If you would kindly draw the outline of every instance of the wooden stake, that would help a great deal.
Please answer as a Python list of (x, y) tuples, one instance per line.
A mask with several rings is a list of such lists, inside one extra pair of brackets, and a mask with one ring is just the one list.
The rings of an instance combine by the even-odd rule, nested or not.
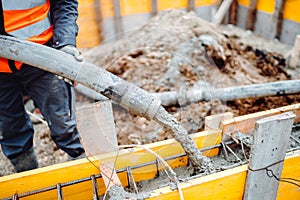
[(278, 180), (281, 176), (283, 161), (285, 157), (288, 145), (292, 127), (295, 116), (292, 112), (288, 112), (282, 114), (258, 120), (256, 123), (254, 135), (254, 142), (251, 151), (250, 159), (248, 168), (248, 172), (245, 189), (244, 200), (252, 200), (263, 199), (274, 200), (276, 199), (279, 182)]
[[(283, 17), (283, 11), (285, 0), (276, 0), (275, 7), (273, 15), (273, 17), (271, 25), (271, 29), (270, 38), (277, 38), (277, 40), (280, 36)], [(277, 29), (281, 28), (280, 29), (280, 30)]]
[(157, 15), (158, 11), (158, 4), (157, 0), (151, 0), (151, 13), (152, 17), (156, 15)]
[(122, 15), (121, 16), (120, 1), (118, 0), (113, 0), (114, 16), (114, 20), (115, 32), (117, 36), (115, 37), (118, 39), (122, 38), (123, 32)]
[(188, 0), (187, 10), (188, 12), (196, 10), (195, 9), (195, 0)]
[(230, 10), (229, 15), (230, 13), (229, 19), (229, 23), (235, 25), (236, 25), (237, 21), (238, 4), (237, 0), (233, 0), (233, 1), (230, 7)]
[(257, 12), (257, 4), (258, 0), (250, 0), (249, 6), (248, 8), (246, 24), (246, 29), (249, 30), (253, 31), (255, 27), (256, 16)]
[(103, 41), (103, 26), (102, 15), (101, 0), (95, 0), (93, 1), (95, 14), (96, 18), (98, 32), (100, 40), (101, 41)]

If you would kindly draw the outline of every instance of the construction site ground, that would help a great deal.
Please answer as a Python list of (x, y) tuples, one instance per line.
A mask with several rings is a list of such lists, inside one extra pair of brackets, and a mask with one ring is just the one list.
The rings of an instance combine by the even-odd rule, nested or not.
[[(85, 59), (89, 61), (150, 92), (179, 91), (189, 88), (208, 88), (212, 87), (219, 88), (293, 79), (298, 79), (298, 70), (286, 67), (284, 56), (291, 47), (275, 41), (268, 41), (249, 32), (230, 26), (224, 26), (216, 27), (209, 23), (200, 19), (192, 13), (187, 13), (174, 10), (168, 10), (151, 19), (145, 26), (125, 34), (123, 39), (115, 42), (104, 43), (92, 49), (82, 49)], [(182, 123), (189, 133), (193, 133), (204, 130), (204, 117), (225, 112), (233, 112), (234, 116), (238, 116), (288, 105), (299, 103), (300, 95), (289, 95), (285, 96), (256, 98), (223, 102), (216, 99), (207, 102), (203, 101), (186, 105), (184, 101), (179, 104), (165, 108)], [(113, 105), (115, 122), (119, 144), (145, 144), (172, 138), (171, 134), (165, 131), (156, 123), (134, 115), (114, 103)], [(34, 125), (35, 132), (34, 145), (38, 158), (40, 167), (46, 166), (67, 161), (67, 155), (56, 147), (51, 139), (48, 127), (42, 123)], [(13, 173), (11, 164), (0, 152), (0, 177)], [(77, 93), (77, 106), (95, 101)]]

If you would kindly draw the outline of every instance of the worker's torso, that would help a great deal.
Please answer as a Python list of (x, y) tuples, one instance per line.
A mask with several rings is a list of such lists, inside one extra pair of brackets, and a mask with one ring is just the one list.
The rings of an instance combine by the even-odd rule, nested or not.
[[(0, 0), (2, 2), (3, 16), (3, 21), (0, 16), (0, 19), (5, 32), (9, 35), (19, 38), (25, 39), (37, 43), (44, 44), (51, 39), (53, 34), (52, 29), (50, 17), (50, 0)], [(7, 60), (7, 59), (0, 58), (0, 72), (5, 72), (10, 73), (21, 68), (22, 63)]]

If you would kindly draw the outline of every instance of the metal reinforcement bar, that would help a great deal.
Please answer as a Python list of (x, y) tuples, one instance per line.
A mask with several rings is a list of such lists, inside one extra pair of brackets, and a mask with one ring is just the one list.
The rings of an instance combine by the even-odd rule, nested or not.
[(129, 111), (135, 113), (148, 119), (153, 119), (159, 124), (163, 126), (165, 130), (169, 131), (173, 136), (181, 145), (189, 158), (196, 171), (208, 170), (211, 165), (210, 161), (207, 157), (203, 156), (187, 132), (179, 122), (162, 107), (160, 101), (144, 90), (134, 85), (127, 82), (103, 69), (102, 68), (85, 61), (81, 62), (77, 61), (73, 56), (58, 50), (28, 41), (2, 35), (0, 35), (0, 57), (22, 62), (78, 82), (113, 100)]
[[(97, 183), (96, 179), (101, 178), (102, 178), (102, 174), (98, 174), (94, 175), (91, 175), (91, 176), (63, 183), (59, 183), (55, 185), (24, 193), (19, 194), (15, 194), (9, 197), (2, 199), (4, 200), (8, 200), (19, 199), (37, 194), (53, 190), (57, 190), (58, 194), (58, 198), (59, 198), (63, 197), (62, 190), (63, 187), (65, 187), (84, 182), (90, 181), (92, 182), (93, 194), (94, 194), (92, 198), (97, 199), (99, 195), (98, 194)], [(133, 170), (152, 165), (156, 165), (157, 174), (159, 174), (159, 170), (158, 161), (156, 158), (156, 160), (128, 167), (128, 166), (124, 168), (116, 170), (117, 173), (126, 172), (126, 170), (128, 174), (128, 169)], [(224, 143), (217, 144), (209, 147), (201, 148), (200, 151), (203, 152), (209, 150), (211, 150), (217, 148), (224, 148), (225, 144), (228, 148), (228, 145), (234, 144), (236, 142), (233, 140), (231, 140)], [(183, 153), (172, 156), (164, 158), (165, 161), (167, 161), (184, 157), (187, 154)], [(299, 147), (295, 147), (293, 148), (289, 148), (287, 152), (291, 152), (294, 151), (299, 150)], [(235, 167), (239, 165), (240, 164), (244, 164), (244, 162), (239, 162), (241, 163), (236, 163), (233, 165), (231, 167)], [(225, 170), (230, 168), (230, 165), (225, 167), (221, 170)], [(298, 140), (296, 140), (291, 135), (291, 139), (293, 139), (298, 142)], [(194, 176), (198, 178), (199, 175)], [(240, 144), (242, 148), (242, 143), (240, 143)], [(227, 160), (226, 157), (225, 155), (225, 160)], [(226, 152), (225, 150), (224, 153)]]
[[(45, 192), (53, 190), (57, 190), (58, 192), (58, 198), (62, 198), (60, 197), (63, 196), (62, 191), (61, 191), (63, 187), (65, 187), (84, 182), (91, 181), (92, 181), (93, 187), (94, 197), (98, 196), (98, 191), (96, 186), (97, 182), (95, 180), (99, 178), (103, 178), (101, 174), (95, 174), (97, 175), (92, 175), (88, 177), (83, 178), (76, 180), (63, 183), (59, 183), (55, 185), (40, 189), (20, 194), (14, 194), (13, 196), (2, 199), (5, 200), (13, 200), (14, 196), (18, 197), (16, 198), (18, 199), (26, 197)], [(159, 171), (158, 162), (156, 158), (156, 160), (136, 165), (132, 166), (130, 166), (131, 171), (132, 170), (152, 165), (156, 165), (157, 175)], [(186, 153), (181, 153), (183, 154), (179, 154), (172, 156), (164, 158), (165, 161), (167, 161), (180, 158), (186, 156)], [(203, 152), (209, 150), (210, 150), (221, 147), (221, 144), (217, 144), (209, 147), (201, 148), (200, 151)], [(128, 171), (128, 167), (127, 167), (120, 169), (116, 170), (117, 173), (125, 172)], [(235, 143), (233, 140), (231, 140), (225, 143), (228, 145)]]

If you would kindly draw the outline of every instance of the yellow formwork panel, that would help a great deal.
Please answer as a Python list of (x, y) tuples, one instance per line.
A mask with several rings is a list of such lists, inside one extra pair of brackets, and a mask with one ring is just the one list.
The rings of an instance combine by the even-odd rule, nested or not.
[(150, 13), (151, 11), (151, 0), (120, 0), (120, 1), (121, 12), (123, 16), (135, 14)]
[(218, 2), (218, 0), (195, 0), (195, 4), (196, 8), (198, 6), (203, 6), (216, 5)]
[[(299, 16), (300, 10), (300, 0), (286, 0), (285, 5), (283, 12), (283, 18), (286, 19), (294, 21), (300, 23), (300, 14)], [(258, 0), (257, 6), (257, 10), (260, 11), (267, 12), (265, 13), (273, 14), (273, 13), (275, 9), (275, 4), (276, 0)], [(238, 2), (239, 4), (247, 7), (249, 4), (250, 0), (238, 0)]]
[(286, 0), (283, 14), (283, 18), (286, 19), (294, 21), (300, 23), (300, 0)]
[[(233, 168), (225, 171), (191, 180), (180, 184), (180, 188), (183, 190), (184, 199), (202, 200), (206, 199), (213, 200), (213, 199), (217, 200), (221, 199), (232, 200), (239, 200), (243, 199), (244, 189), (246, 181), (247, 171), (248, 165), (244, 165), (242, 166)], [(289, 178), (300, 179), (300, 169), (299, 165), (300, 161), (300, 151), (297, 151), (285, 157), (284, 165), (281, 178)], [(277, 196), (277, 200), (300, 200), (300, 195), (299, 189), (297, 186), (284, 182), (280, 182)], [(151, 193), (151, 197), (147, 199), (171, 200), (180, 200), (178, 190), (173, 190), (169, 187), (165, 187), (154, 191)]]
[[(151, 12), (151, 0), (120, 0), (121, 12), (123, 16), (136, 14), (149, 13)], [(292, 21), (300, 22), (300, 15), (298, 14), (300, 11), (300, 0), (288, 0), (285, 2), (284, 15), (284, 19), (294, 20)], [(158, 0), (158, 10), (164, 10), (170, 8), (178, 9), (182, 9), (187, 7), (187, 0), (177, 0), (173, 1), (165, 0)], [(257, 9), (264, 12), (271, 14), (274, 12), (276, 0), (258, 0)], [(113, 5), (112, 0), (102, 0), (101, 3), (103, 17), (113, 17)], [(197, 7), (201, 6), (216, 5), (218, 1), (216, 0), (195, 0), (195, 6)], [(248, 6), (250, 0), (238, 0), (239, 5)], [(78, 2), (81, 3), (82, 0)]]
[(114, 15), (113, 1), (111, 0), (101, 0), (101, 9), (102, 17), (104, 18), (109, 17), (113, 17)]
[[(159, 11), (169, 9), (183, 9), (187, 8), (188, 2), (187, 0), (175, 0), (171, 1), (165, 0), (158, 0), (158, 9)], [(215, 0), (195, 0), (195, 7), (200, 6), (205, 6), (218, 4), (216, 3), (219, 1)]]
[(159, 11), (169, 9), (171, 8), (176, 9), (186, 8), (187, 6), (187, 1), (183, 0), (176, 0), (168, 1), (158, 0), (158, 9)]
[[(143, 14), (150, 13), (151, 11), (151, 0), (120, 0), (120, 7), (122, 16), (124, 16), (136, 14)], [(183, 9), (187, 7), (187, 0), (176, 0), (172, 1), (168, 0), (157, 0), (158, 7), (158, 11), (159, 11), (172, 8), (175, 9)], [(101, 10), (104, 18), (107, 17), (112, 17), (114, 16), (113, 9), (113, 1), (111, 0), (102, 0), (101, 5), (102, 9)], [(217, 0), (195, 0), (195, 6), (202, 6), (213, 5), (217, 3)]]
[[(257, 5), (257, 10), (265, 12), (271, 14), (274, 12), (275, 5), (275, 1), (277, 0), (258, 0)], [(238, 3), (244, 6), (249, 6), (250, 0), (238, 0)]]
[[(109, 153), (90, 158), (90, 161), (83, 159), (64, 163), (19, 173), (6, 176), (0, 178), (0, 199), (11, 196), (16, 193), (21, 194), (30, 191), (56, 185), (58, 183), (64, 183), (75, 180), (90, 177), (91, 175), (100, 173), (99, 169), (94, 166), (99, 166), (99, 159), (102, 162), (115, 162), (116, 156), (117, 158), (115, 166), (116, 170), (126, 168), (124, 167), (137, 165), (155, 160), (155, 157), (144, 150), (139, 148), (133, 149), (125, 149), (118, 152), (120, 153)], [(92, 186), (91, 181), (89, 181), (62, 188), (65, 200), (72, 199), (91, 199), (92, 195)], [(145, 145), (157, 153), (162, 157), (167, 157), (177, 155), (184, 152), (180, 145), (173, 139)], [(202, 148), (212, 146), (220, 143), (222, 134), (220, 130), (211, 130), (191, 135), (198, 148)], [(157, 171), (155, 165), (143, 167), (142, 169), (133, 170), (133, 174), (136, 181), (145, 180), (154, 177)], [(34, 195), (23, 199), (57, 199), (57, 190), (53, 190), (48, 192)], [(183, 157), (168, 161), (172, 168), (182, 166), (187, 164), (187, 158)], [(102, 179), (97, 179), (99, 191), (99, 195), (105, 193), (105, 187)], [(117, 173), (124, 187), (127, 185), (127, 173)], [(204, 152), (204, 155), (214, 156), (218, 154), (218, 148)]]
[[(217, 200), (221, 199), (234, 200), (241, 200), (244, 192), (244, 187), (246, 178), (247, 164), (242, 166), (238, 167), (221, 172), (215, 174), (209, 175), (199, 178), (194, 179), (183, 183), (180, 183), (180, 187), (183, 191), (184, 199), (191, 200)], [(179, 195), (177, 190), (173, 190), (169, 187), (165, 187), (154, 191), (151, 193), (151, 197), (147, 199), (167, 200), (169, 199), (176, 200), (180, 200)]]
[[(286, 159), (285, 159), (281, 178), (293, 178), (295, 179), (300, 180), (300, 151), (296, 151), (288, 154)], [(280, 182), (278, 190), (277, 199), (278, 200), (299, 200), (300, 198), (300, 192), (299, 187), (296, 186), (289, 183), (284, 182)], [(292, 181), (293, 182), (299, 185), (300, 183), (299, 181), (298, 182)]]
[(76, 40), (78, 48), (88, 48), (93, 47), (101, 43), (100, 33), (98, 27), (95, 11), (94, 2), (93, 0), (78, 0), (79, 4), (78, 9), (79, 14), (77, 22), (79, 29), (78, 35)]

